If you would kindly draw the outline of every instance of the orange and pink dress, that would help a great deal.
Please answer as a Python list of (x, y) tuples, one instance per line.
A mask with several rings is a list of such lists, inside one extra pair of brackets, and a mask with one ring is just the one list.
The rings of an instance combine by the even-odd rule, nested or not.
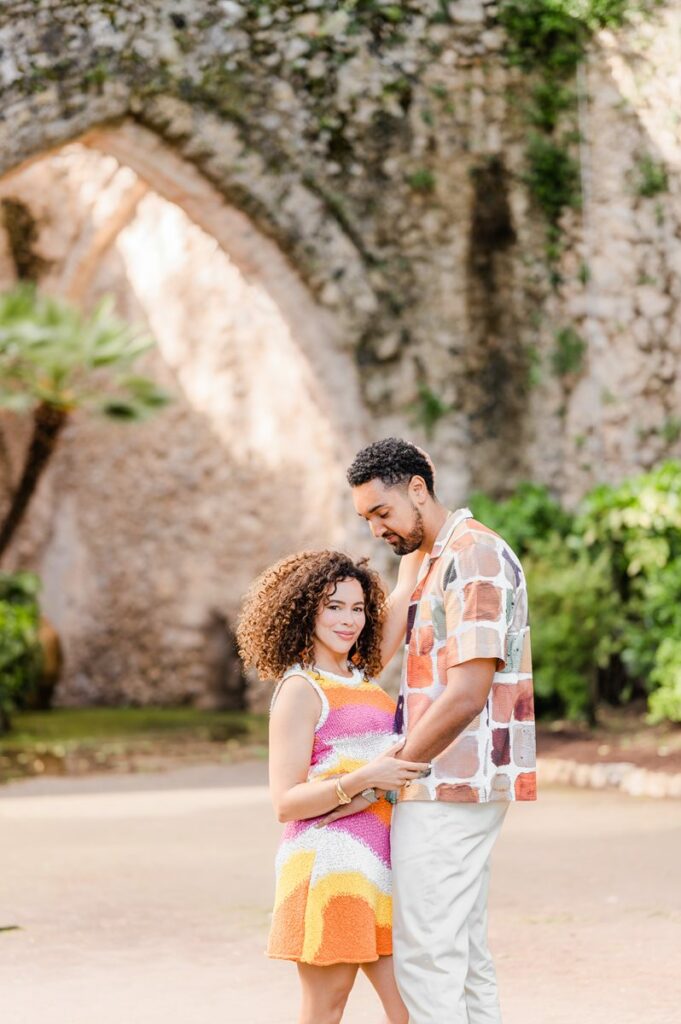
[[(276, 895), (267, 952), (270, 957), (323, 966), (339, 963), (366, 963), (392, 953), (392, 912), (390, 847), (391, 805), (382, 798), (366, 809), (316, 829), (319, 817), (286, 823), (276, 858)], [(308, 781), (326, 779), (358, 768), (387, 750), (397, 740), (393, 733), (395, 703), (385, 691), (356, 668), (350, 678), (323, 671), (293, 666), (283, 677), (273, 696), (273, 706), (282, 685), (291, 675), (303, 675), (320, 697), (322, 708), (315, 730)]]

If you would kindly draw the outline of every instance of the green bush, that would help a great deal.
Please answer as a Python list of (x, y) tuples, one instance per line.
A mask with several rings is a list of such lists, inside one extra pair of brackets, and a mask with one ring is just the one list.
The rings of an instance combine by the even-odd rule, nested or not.
[(554, 533), (564, 537), (572, 530), (573, 516), (564, 510), (551, 496), (546, 487), (531, 483), (522, 483), (510, 498), (497, 502), (481, 493), (476, 493), (471, 496), (468, 503), (476, 518), (500, 534), (520, 557), (531, 551), (536, 543), (544, 540)]
[(592, 562), (584, 550), (580, 550), (573, 537), (568, 540), (556, 536), (538, 544), (524, 563), (530, 600), (536, 698), (539, 711), (575, 718), (594, 718), (599, 696), (598, 673), (605, 669), (617, 648), (622, 625), (622, 603), (617, 591), (613, 588), (611, 570), (606, 556), (602, 555)]
[(649, 699), (650, 718), (653, 723), (666, 719), (676, 722), (681, 722), (681, 639), (677, 639), (670, 636), (663, 640), (657, 652), (655, 668), (651, 674), (651, 681), (658, 687), (652, 693)]
[(681, 721), (681, 463), (669, 461), (618, 486), (602, 485), (588, 493), (574, 517), (562, 510), (544, 488), (524, 483), (511, 498), (499, 504), (477, 494), (470, 501), (476, 516), (503, 535), (523, 559), (529, 589), (538, 709), (544, 713), (591, 718), (599, 701), (624, 703), (639, 695), (647, 695), (651, 719)]
[(0, 575), (0, 733), (9, 727), (11, 714), (24, 697), (37, 682), (41, 671), (41, 651), (38, 634), (40, 617), (37, 596), (40, 581), (30, 573), (4, 574)]
[(664, 716), (681, 721), (674, 657), (675, 645), (681, 641), (681, 464), (669, 460), (650, 472), (628, 480), (618, 487), (599, 487), (587, 496), (578, 524), (587, 548), (594, 553), (604, 553), (612, 565), (615, 584), (626, 603), (626, 617), (620, 655), (627, 674), (628, 686), (650, 691), (649, 704), (652, 714), (657, 717), (664, 711)]

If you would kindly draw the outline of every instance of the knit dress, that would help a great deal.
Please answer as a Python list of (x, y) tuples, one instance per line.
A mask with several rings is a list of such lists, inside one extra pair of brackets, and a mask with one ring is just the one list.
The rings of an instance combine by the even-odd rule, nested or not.
[[(382, 799), (366, 809), (315, 829), (319, 817), (286, 823), (276, 858), (276, 895), (267, 952), (269, 956), (317, 965), (370, 962), (392, 952), (391, 915), (390, 804)], [(329, 778), (358, 768), (387, 750), (397, 739), (392, 732), (395, 703), (378, 685), (368, 680), (356, 669), (350, 679), (321, 670), (304, 670), (296, 665), (285, 674), (273, 696), (273, 705), (285, 680), (292, 675), (302, 675), (318, 693), (323, 707), (315, 731), (308, 781)]]

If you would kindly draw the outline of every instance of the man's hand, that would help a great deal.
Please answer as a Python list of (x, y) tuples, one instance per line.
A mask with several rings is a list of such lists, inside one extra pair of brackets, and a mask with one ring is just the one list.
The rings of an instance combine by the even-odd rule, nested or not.
[(325, 815), (315, 824), (314, 828), (320, 828), (332, 822), (344, 817), (364, 811), (372, 805), (370, 801), (366, 800), (361, 794), (357, 794), (348, 804), (342, 805)]

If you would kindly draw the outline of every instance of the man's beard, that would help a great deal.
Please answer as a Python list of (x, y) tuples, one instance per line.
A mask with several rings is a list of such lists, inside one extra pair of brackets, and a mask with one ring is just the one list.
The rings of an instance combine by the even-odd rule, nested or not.
[(405, 537), (400, 536), (398, 542), (391, 545), (395, 553), (401, 556), (409, 554), (419, 548), (423, 542), (424, 536), (424, 531), (422, 515), (418, 509), (414, 507), (415, 522), (413, 527)]

